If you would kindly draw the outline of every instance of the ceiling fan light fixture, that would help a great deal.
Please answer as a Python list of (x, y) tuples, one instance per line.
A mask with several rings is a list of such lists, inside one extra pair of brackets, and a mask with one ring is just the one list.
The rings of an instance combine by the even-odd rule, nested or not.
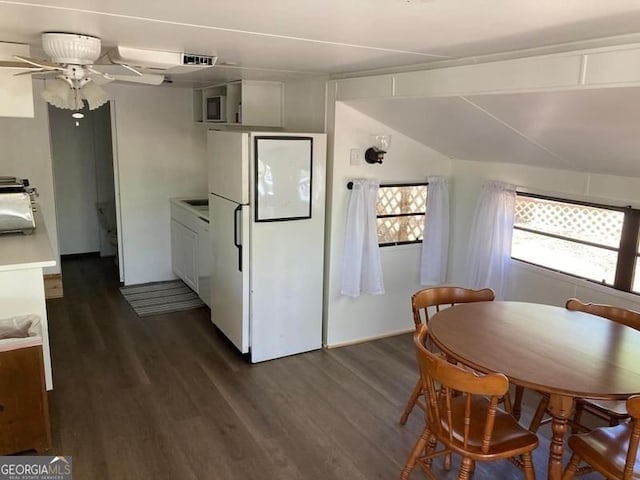
[(55, 79), (46, 81), (46, 88), (41, 94), (42, 98), (47, 102), (52, 105), (62, 109), (72, 109), (71, 105), (72, 89), (66, 81), (62, 79), (57, 78)]
[(55, 58), (57, 63), (81, 65), (89, 65), (99, 58), (101, 50), (101, 40), (96, 37), (79, 34), (50, 32), (52, 33), (43, 33), (41, 37), (43, 49), (49, 58)]
[(80, 91), (81, 95), (87, 102), (90, 110), (94, 110), (98, 108), (109, 101), (110, 98), (107, 92), (93, 81), (89, 81), (84, 85)]
[(50, 104), (58, 108), (74, 110), (81, 110), (83, 107), (83, 102), (78, 89), (72, 80), (58, 77), (58, 78), (51, 80), (47, 80), (45, 89), (41, 94), (42, 98)]

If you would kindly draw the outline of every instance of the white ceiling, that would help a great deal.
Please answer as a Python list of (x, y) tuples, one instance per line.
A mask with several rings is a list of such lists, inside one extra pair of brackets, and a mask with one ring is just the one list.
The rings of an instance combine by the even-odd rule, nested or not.
[[(40, 32), (57, 31), (81, 33), (101, 37), (104, 49), (116, 46), (217, 55), (221, 64), (194, 75), (173, 77), (174, 84), (201, 85), (241, 78), (272, 79), (311, 76), (345, 77), (363, 72), (419, 68), (457, 61), (474, 63), (482, 55), (518, 56), (640, 41), (640, 0), (199, 0), (56, 0), (14, 1), (0, 0), (0, 41), (30, 43), (34, 57), (39, 55)], [(519, 163), (640, 177), (640, 163), (635, 158), (640, 149), (640, 109), (640, 88), (616, 88), (611, 89), (444, 98), (380, 100), (354, 103), (355, 107), (421, 142), (453, 158)]]
[(167, 1), (149, 0), (64, 0), (10, 1), (0, 0), (0, 41), (40, 44), (39, 34), (44, 31), (62, 31), (88, 34), (102, 38), (104, 47), (119, 45), (130, 47), (217, 55), (221, 61), (237, 64), (243, 68), (214, 67), (196, 79), (201, 82), (239, 78), (284, 78), (290, 75), (331, 75), (503, 52), (507, 50), (538, 48), (560, 43), (592, 40), (597, 38), (631, 34), (621, 40), (635, 40), (640, 20), (640, 2), (636, 0), (481, 0), (196, 0)]

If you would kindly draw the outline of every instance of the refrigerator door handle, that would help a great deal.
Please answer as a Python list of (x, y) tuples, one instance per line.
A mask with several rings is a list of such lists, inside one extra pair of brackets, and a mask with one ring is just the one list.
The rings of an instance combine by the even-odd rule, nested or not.
[(238, 220), (239, 218), (238, 214), (242, 212), (242, 205), (238, 205), (234, 211), (234, 244), (238, 250), (238, 270), (242, 273), (242, 245), (239, 241), (240, 235), (239, 228), (241, 225)]

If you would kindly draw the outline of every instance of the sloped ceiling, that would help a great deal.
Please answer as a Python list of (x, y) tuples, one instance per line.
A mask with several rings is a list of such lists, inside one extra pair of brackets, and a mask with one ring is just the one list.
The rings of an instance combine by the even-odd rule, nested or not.
[(439, 98), (409, 99), (382, 99), (348, 102), (351, 106), (366, 114), (451, 158), (480, 161), (512, 163), (595, 173), (640, 177), (640, 87), (584, 90)]

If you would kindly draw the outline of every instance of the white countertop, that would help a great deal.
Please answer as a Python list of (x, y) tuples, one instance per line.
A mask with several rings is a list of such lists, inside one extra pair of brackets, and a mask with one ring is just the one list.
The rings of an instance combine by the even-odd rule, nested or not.
[(170, 202), (183, 208), (192, 213), (198, 217), (203, 219), (209, 222), (209, 210), (208, 206), (201, 206), (203, 207), (189, 205), (186, 201), (189, 200), (201, 200), (206, 201), (209, 199), (206, 197), (179, 197), (177, 198), (171, 198)]
[(10, 233), (0, 234), (0, 271), (6, 271), (55, 266), (56, 263), (54, 255), (50, 245), (43, 218), (38, 210), (36, 213), (36, 228), (32, 235), (25, 235), (21, 233)]

